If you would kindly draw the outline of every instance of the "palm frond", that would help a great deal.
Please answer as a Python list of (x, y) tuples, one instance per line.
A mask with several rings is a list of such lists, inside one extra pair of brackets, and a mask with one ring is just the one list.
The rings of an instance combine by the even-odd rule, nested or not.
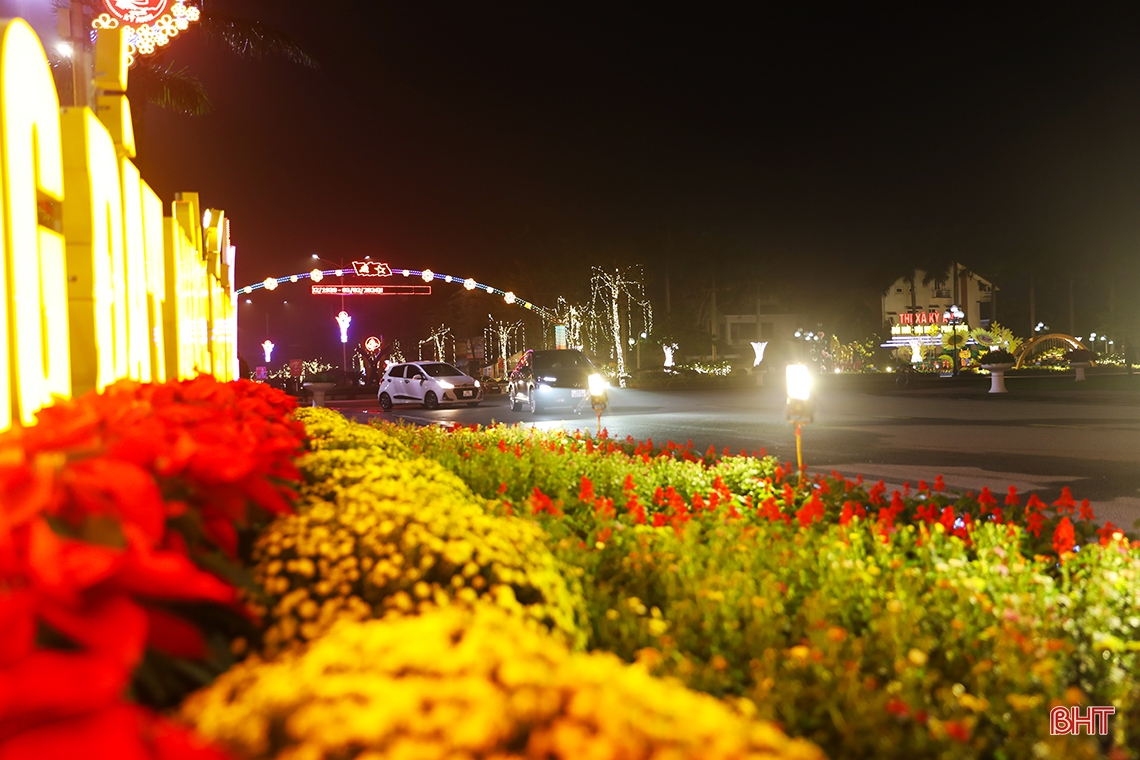
[(212, 12), (203, 12), (198, 28), (205, 39), (221, 44), (239, 56), (257, 60), (272, 57), (279, 57), (312, 69), (319, 68), (319, 64), (295, 41), (287, 35), (260, 22), (235, 18)]
[(163, 108), (187, 115), (203, 115), (212, 111), (212, 105), (202, 82), (184, 67), (176, 69), (172, 64), (164, 67), (142, 60), (133, 67), (130, 73), (128, 95), (137, 101), (153, 103)]

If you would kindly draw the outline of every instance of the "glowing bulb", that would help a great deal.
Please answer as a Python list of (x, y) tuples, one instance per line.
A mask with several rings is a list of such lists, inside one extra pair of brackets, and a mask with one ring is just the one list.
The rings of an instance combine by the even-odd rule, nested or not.
[(314, 268), (310, 273), (310, 277), (313, 282), (320, 282), (323, 278), (323, 273), (320, 269)]
[(426, 282), (431, 282), (434, 278), (434, 273), (429, 269), (424, 269), (421, 274), (422, 279)]
[(514, 304), (516, 300), (515, 294), (512, 292), (507, 292), (504, 297), (504, 301), (508, 304)]
[(803, 364), (793, 364), (786, 367), (787, 397), (794, 400), (807, 401), (810, 397), (812, 381), (808, 367)]
[(272, 353), (275, 346), (273, 342), (267, 339), (260, 345), (263, 349), (266, 363), (270, 363)]
[(71, 44), (62, 41), (56, 44), (56, 51), (62, 56), (66, 58), (71, 58), (73, 54), (73, 49)]
[(469, 291), (475, 289), (477, 285), (474, 279), (468, 278), (464, 283), (464, 288)]
[(271, 291), (276, 289), (278, 285), (277, 280), (271, 277), (267, 277), (263, 284), (266, 289)]
[(290, 278), (290, 283), (294, 283), (298, 282), (298, 276), (293, 274)]

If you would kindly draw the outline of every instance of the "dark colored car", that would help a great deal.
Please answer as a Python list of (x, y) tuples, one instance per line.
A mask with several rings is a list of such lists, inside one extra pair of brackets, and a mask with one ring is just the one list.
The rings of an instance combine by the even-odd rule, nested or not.
[(526, 405), (533, 414), (553, 407), (572, 407), (576, 409), (591, 404), (591, 394), (605, 399), (604, 383), (596, 368), (582, 352), (571, 349), (533, 350), (527, 351), (511, 374), (508, 385), (508, 392), (511, 410), (516, 411)]

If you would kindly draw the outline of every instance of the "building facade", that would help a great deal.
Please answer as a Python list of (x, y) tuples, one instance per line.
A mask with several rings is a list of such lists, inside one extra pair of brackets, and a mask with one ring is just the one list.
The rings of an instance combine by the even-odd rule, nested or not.
[(948, 270), (941, 278), (930, 277), (922, 270), (915, 270), (913, 281), (909, 278), (900, 278), (890, 285), (882, 298), (882, 319), (884, 326), (893, 326), (909, 322), (907, 318), (899, 315), (927, 314), (933, 312), (942, 315), (956, 304), (965, 315), (965, 322), (970, 328), (987, 327), (995, 320), (996, 298), (995, 288), (991, 282), (955, 264), (957, 271), (957, 283)]

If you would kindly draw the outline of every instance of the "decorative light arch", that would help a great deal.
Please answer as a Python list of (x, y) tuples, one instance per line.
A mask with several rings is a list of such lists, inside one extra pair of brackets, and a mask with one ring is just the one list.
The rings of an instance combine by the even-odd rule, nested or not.
[(1087, 350), (1087, 347), (1074, 337), (1066, 334), (1052, 333), (1044, 335), (1036, 336), (1022, 345), (1016, 353), (1016, 360), (1015, 369), (1020, 369), (1031, 353), (1041, 348), (1045, 349), (1066, 346), (1073, 350)]
[[(392, 277), (401, 276), (405, 278), (417, 277), (428, 283), (438, 280), (448, 284), (460, 284), (468, 291), (481, 291), (502, 297), (505, 303), (517, 306), (537, 314), (546, 321), (559, 322), (558, 318), (552, 311), (517, 296), (512, 291), (505, 291), (477, 281), (472, 278), (462, 278), (447, 274), (436, 273), (429, 269), (421, 270), (390, 267)], [(318, 269), (280, 277), (268, 277), (263, 281), (245, 286), (238, 290), (236, 294), (247, 295), (262, 289), (273, 291), (281, 284), (294, 284), (304, 279), (310, 279), (314, 282), (319, 282), (325, 277), (335, 277), (356, 276), (355, 268), (350, 267), (322, 270)]]

